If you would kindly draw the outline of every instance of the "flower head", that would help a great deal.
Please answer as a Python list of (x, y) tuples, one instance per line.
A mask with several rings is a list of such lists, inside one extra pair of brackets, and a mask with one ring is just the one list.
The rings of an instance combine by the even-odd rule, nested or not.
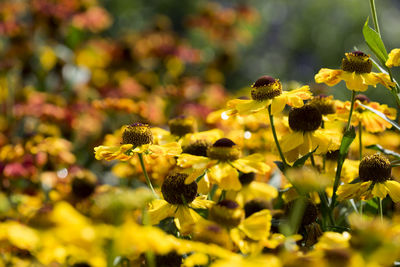
[(329, 86), (333, 86), (337, 84), (341, 81), (345, 81), (346, 86), (349, 90), (360, 91), (365, 91), (368, 89), (368, 85), (371, 85), (375, 87), (379, 83), (388, 88), (394, 86), (394, 82), (391, 81), (389, 75), (382, 73), (377, 73), (371, 72), (372, 67), (372, 63), (368, 55), (360, 51), (353, 51), (355, 52), (346, 53), (342, 61), (341, 69), (335, 69), (337, 70), (322, 68), (315, 76), (315, 81), (318, 83), (324, 83)]

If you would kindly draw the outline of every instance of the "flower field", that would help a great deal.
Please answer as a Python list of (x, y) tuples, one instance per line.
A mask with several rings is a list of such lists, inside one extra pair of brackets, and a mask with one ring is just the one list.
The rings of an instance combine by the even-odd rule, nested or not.
[[(346, 19), (349, 11), (333, 12), (320, 25), (306, 20), (307, 25), (288, 23), (296, 12), (307, 12), (319, 19), (318, 13), (332, 6), (323, 1), (299, 7), (286, 1), (192, 1), (181, 3), (177, 1), (69, 0), (2, 0), (0, 7), (0, 266), (103, 267), (242, 266), (379, 267), (400, 266), (400, 129), (398, 114), (400, 107), (400, 48), (388, 37), (396, 37), (400, 6), (389, 1), (337, 1), (337, 5), (359, 7), (350, 18), (356, 30), (346, 38), (341, 35), (351, 28), (339, 22)], [(322, 37), (321, 25), (336, 33), (335, 46)], [(330, 24), (331, 15), (338, 19), (337, 25)], [(379, 17), (381, 5), (385, 16)]]

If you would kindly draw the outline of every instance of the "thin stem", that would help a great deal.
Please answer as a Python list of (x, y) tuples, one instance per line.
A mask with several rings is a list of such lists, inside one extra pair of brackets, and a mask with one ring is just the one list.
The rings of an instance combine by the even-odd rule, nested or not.
[(359, 158), (361, 162), (362, 159), (362, 127), (361, 122), (360, 120), (358, 129), (359, 135)]
[(147, 184), (153, 193), (156, 197), (157, 198), (159, 198), (157, 193), (155, 191), (153, 187), (149, 177), (147, 171), (145, 167), (142, 153), (138, 153), (138, 155), (143, 173), (145, 177)]
[(375, 1), (374, 0), (370, 0), (370, 6), (373, 20), (374, 24), (375, 31), (379, 34), (380, 37), (380, 31), (378, 22), (376, 9), (375, 5)]
[(383, 220), (383, 215), (382, 202), (382, 198), (379, 198), (379, 212), (381, 220), (382, 222)]
[(360, 202), (360, 214), (362, 217), (363, 213), (363, 209), (364, 203), (361, 199)]
[[(333, 191), (331, 205), (331, 211), (332, 213), (336, 203), (336, 196), (337, 198), (336, 192), (338, 188), (340, 182), (341, 172), (344, 160), (345, 155), (340, 154), (338, 158), (337, 164), (337, 168), (333, 187)], [(350, 130), (352, 115), (354, 107), (355, 97), (356, 94), (354, 90), (352, 90), (351, 102), (351, 106), (348, 120), (346, 128), (346, 132)], [(341, 143), (343, 143), (344, 136), (343, 135)]]
[(271, 105), (269, 105), (268, 108), (268, 112), (271, 128), (273, 134), (274, 140), (278, 150), (280, 156), (285, 168), (289, 166), (287, 162), (286, 161), (280, 146), (279, 143), (276, 132), (276, 128), (275, 130), (273, 115), (271, 113)]
[(346, 129), (346, 131), (350, 130), (352, 115), (354, 109), (354, 105), (356, 93), (354, 90), (352, 90), (351, 103), (350, 111), (347, 124)]

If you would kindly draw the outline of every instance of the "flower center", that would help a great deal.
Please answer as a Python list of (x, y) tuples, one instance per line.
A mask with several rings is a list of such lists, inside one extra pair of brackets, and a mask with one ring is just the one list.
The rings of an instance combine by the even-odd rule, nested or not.
[(166, 201), (171, 204), (176, 204), (180, 205), (187, 204), (191, 203), (195, 198), (197, 194), (197, 185), (195, 181), (189, 184), (185, 184), (185, 180), (188, 176), (188, 174), (182, 173), (174, 173), (167, 176), (164, 181), (161, 188), (162, 193)]
[(244, 213), (242, 209), (240, 207), (235, 201), (229, 200), (223, 200), (213, 206), (210, 210), (209, 215), (210, 220), (214, 221), (221, 225), (228, 227), (235, 227), (239, 225), (243, 217)]
[(282, 92), (282, 87), (281, 83), (277, 80), (269, 76), (262, 76), (252, 85), (251, 96), (253, 100), (262, 101), (274, 98), (274, 97), (279, 96)]
[(72, 184), (71, 186), (73, 195), (80, 199), (84, 199), (90, 196), (94, 191), (96, 187), (96, 181), (92, 179), (84, 177), (83, 178), (77, 177), (76, 177), (72, 180)]
[(294, 131), (301, 131), (305, 132), (317, 130), (320, 126), (322, 121), (322, 116), (320, 111), (315, 106), (307, 104), (300, 108), (294, 108), (290, 110), (289, 115), (289, 124), (290, 128)]
[(183, 152), (181, 153), (185, 153), (198, 156), (202, 156), (206, 157), (207, 155), (207, 151), (211, 144), (205, 140), (198, 140), (196, 141), (191, 143), (183, 148)]
[(231, 140), (227, 138), (222, 138), (218, 140), (207, 150), (207, 155), (209, 158), (224, 161), (232, 161), (238, 159), (240, 155), (240, 151), (237, 147), (235, 143)]
[(122, 138), (123, 139), (122, 143), (125, 144), (132, 144), (134, 148), (135, 147), (146, 144), (150, 144), (153, 142), (153, 138), (152, 133), (148, 125), (146, 124), (139, 123), (135, 123), (128, 126), (123, 133)]
[(255, 213), (265, 209), (268, 209), (268, 202), (263, 199), (253, 199), (253, 200), (246, 202), (244, 206), (245, 214), (245, 216), (246, 218), (250, 216)]
[(309, 104), (314, 106), (319, 110), (322, 115), (333, 114), (336, 112), (334, 101), (333, 101), (331, 96), (319, 95), (320, 96), (315, 96), (309, 103)]
[(251, 183), (253, 180), (254, 182), (255, 177), (255, 173), (253, 172), (249, 172), (251, 173), (242, 173), (239, 175), (239, 179), (242, 185), (247, 185)]
[[(156, 263), (156, 266), (171, 267), (181, 266), (183, 258), (183, 256), (178, 254), (174, 251), (167, 254), (161, 255), (156, 255), (155, 259)], [(148, 266), (150, 265), (145, 265)]]
[(181, 137), (189, 133), (193, 133), (197, 131), (197, 125), (195, 119), (191, 117), (181, 116), (178, 117), (170, 120), (168, 122), (171, 134)]
[(229, 236), (225, 229), (220, 226), (217, 224), (213, 223), (205, 226), (199, 227), (196, 230), (193, 235), (193, 240), (201, 242), (208, 244), (216, 244), (222, 247), (226, 247), (229, 245), (230, 241)]
[(380, 183), (385, 181), (391, 178), (391, 167), (390, 162), (387, 158), (382, 155), (378, 154), (367, 156), (362, 159), (359, 166), (359, 176), (362, 181), (371, 181)]
[(341, 65), (342, 70), (349, 72), (356, 72), (357, 74), (370, 73), (372, 69), (372, 62), (369, 57), (370, 56), (360, 51), (353, 51), (355, 52), (346, 53), (345, 56), (342, 61), (342, 67)]
[(340, 151), (338, 150), (331, 150), (333, 151), (328, 151), (326, 154), (326, 160), (337, 161), (339, 157), (340, 153)]

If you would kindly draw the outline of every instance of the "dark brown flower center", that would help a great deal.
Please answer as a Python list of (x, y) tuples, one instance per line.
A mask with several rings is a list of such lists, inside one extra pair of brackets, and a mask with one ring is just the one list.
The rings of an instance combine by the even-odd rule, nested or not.
[(176, 118), (169, 120), (168, 124), (170, 129), (171, 134), (181, 137), (189, 133), (193, 133), (197, 131), (197, 125), (195, 119), (190, 117), (181, 116)]
[(317, 130), (320, 126), (322, 121), (322, 116), (320, 111), (315, 106), (307, 104), (300, 108), (294, 108), (290, 110), (289, 115), (289, 124), (290, 128), (294, 131), (301, 131), (306, 132), (313, 131)]
[(123, 133), (122, 138), (123, 139), (122, 143), (125, 144), (132, 144), (134, 148), (135, 147), (146, 144), (150, 144), (153, 142), (153, 138), (152, 133), (148, 125), (146, 124), (139, 123), (135, 123), (128, 126), (127, 127)]
[(359, 178), (363, 181), (371, 181), (380, 183), (385, 181), (391, 178), (391, 166), (390, 162), (387, 158), (380, 154), (376, 154), (367, 156), (362, 159), (359, 166)]
[(266, 100), (271, 99), (275, 97), (280, 95), (282, 92), (282, 87), (281, 83), (277, 80), (269, 76), (261, 76), (252, 86), (251, 95), (253, 100), (263, 101)]
[(162, 193), (166, 201), (171, 204), (179, 204), (177, 205), (187, 204), (191, 203), (197, 196), (197, 185), (195, 181), (189, 184), (185, 184), (185, 180), (188, 176), (188, 174), (182, 173), (174, 173), (167, 176), (164, 181), (161, 188)]
[(208, 142), (204, 140), (198, 140), (184, 147), (182, 153), (185, 153), (198, 156), (202, 156), (206, 157), (208, 148), (212, 145)]
[(336, 108), (334, 102), (331, 97), (324, 96), (322, 95), (318, 95), (320, 96), (315, 96), (309, 103), (309, 104), (314, 106), (319, 110), (322, 115), (333, 114), (336, 112)]
[(360, 51), (353, 51), (355, 52), (347, 53), (345, 54), (345, 58), (343, 58), (342, 63), (342, 70), (349, 72), (354, 72), (358, 74), (369, 73), (371, 72), (372, 68), (372, 62), (368, 55)]
[(246, 202), (244, 206), (245, 214), (245, 216), (246, 218), (250, 216), (255, 213), (265, 209), (268, 209), (268, 202), (262, 199), (253, 199), (253, 200)]
[(224, 161), (232, 161), (238, 159), (240, 155), (240, 151), (237, 147), (235, 143), (231, 140), (227, 138), (222, 138), (218, 140), (207, 150), (207, 156), (213, 159)]
[(236, 202), (231, 200), (223, 200), (213, 206), (210, 210), (209, 215), (209, 219), (221, 225), (228, 227), (235, 227), (239, 225), (244, 215), (244, 212)]
[(251, 173), (242, 173), (239, 175), (239, 179), (242, 185), (247, 185), (251, 183), (253, 180), (254, 182), (255, 177), (255, 173), (253, 172), (249, 172)]

